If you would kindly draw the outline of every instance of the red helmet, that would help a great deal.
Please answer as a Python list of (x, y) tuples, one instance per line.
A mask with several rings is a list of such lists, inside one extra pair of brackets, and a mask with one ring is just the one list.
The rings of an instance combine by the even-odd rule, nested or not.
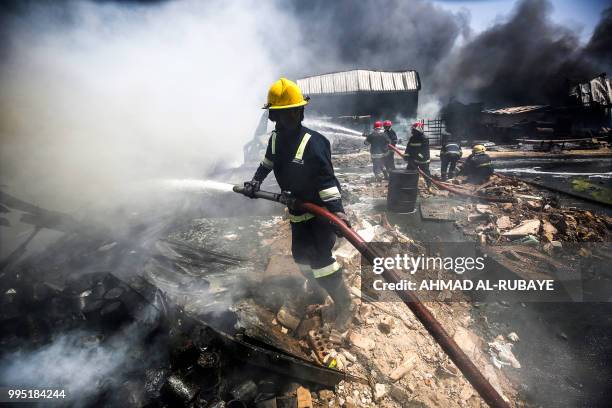
[(412, 126), (412, 128), (421, 128), (423, 127), (423, 123), (419, 122), (415, 122)]
[(383, 126), (386, 127), (390, 127), (392, 126), (392, 122), (390, 120), (386, 120), (383, 122)]
[(382, 128), (383, 126), (383, 122), (381, 121), (376, 121), (374, 124), (374, 129)]

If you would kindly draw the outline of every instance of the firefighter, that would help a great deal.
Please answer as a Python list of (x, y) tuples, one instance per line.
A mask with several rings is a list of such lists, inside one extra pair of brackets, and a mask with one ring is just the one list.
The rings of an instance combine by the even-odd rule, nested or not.
[[(285, 78), (281, 78), (270, 87), (266, 104), (264, 108), (269, 110), (269, 119), (275, 122), (275, 130), (271, 134), (263, 160), (250, 181), (244, 183), (245, 195), (253, 197), (268, 174), (273, 171), (282, 192), (301, 200), (310, 202), (323, 206), (350, 225), (344, 210), (340, 193), (340, 186), (332, 167), (330, 142), (319, 133), (303, 126), (304, 108), (308, 103), (297, 84)], [(336, 315), (335, 329), (343, 333), (348, 329), (352, 316), (350, 291), (344, 280), (342, 269), (331, 253), (336, 240), (336, 231), (328, 221), (317, 218), (313, 215), (293, 208), (289, 208), (289, 216), (292, 234), (292, 256), (307, 280), (307, 286), (316, 293), (322, 287), (333, 298)]]
[[(428, 176), (430, 176), (430, 172), (429, 168), (430, 158), (429, 141), (422, 129), (422, 124), (417, 122), (411, 127), (411, 135), (408, 141), (405, 151), (405, 159), (407, 162), (407, 169), (415, 170), (419, 169), (424, 172)], [(429, 178), (424, 178), (428, 186), (430, 185)]]
[(391, 142), (391, 141), (385, 132), (382, 121), (375, 121), (373, 132), (367, 135), (364, 144), (370, 144), (370, 154), (373, 165), (373, 172), (377, 182), (383, 179), (388, 179), (388, 171), (391, 170), (388, 159), (389, 154), (393, 153), (388, 146)]
[(459, 143), (452, 140), (452, 136), (447, 132), (442, 132), (442, 145), (440, 153), (441, 165), (441, 177), (443, 181), (454, 177), (457, 162), (462, 155), (462, 151)]
[[(391, 128), (393, 123), (389, 120), (385, 120), (383, 123), (385, 133), (391, 142), (389, 143), (396, 147), (397, 141), (398, 143), (398, 138), (395, 131)], [(394, 152), (390, 149), (385, 159), (386, 167), (388, 171), (395, 169)]]
[(490, 156), (484, 152), (486, 152), (485, 146), (479, 144), (474, 146), (473, 145), (472, 153), (466, 160), (460, 172), (460, 174), (468, 177), (468, 182), (476, 184), (480, 184), (488, 180), (494, 171)]

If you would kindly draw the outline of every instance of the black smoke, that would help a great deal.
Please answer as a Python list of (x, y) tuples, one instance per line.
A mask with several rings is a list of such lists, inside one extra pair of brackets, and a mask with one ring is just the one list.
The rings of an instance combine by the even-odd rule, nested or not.
[(415, 69), (424, 74), (431, 71), (451, 50), (457, 39), (470, 33), (467, 15), (450, 13), (428, 2), (420, 0), (378, 0), (357, 2), (349, 0), (330, 1), (320, 0), (304, 2), (297, 0), (294, 5), (294, 10), (304, 41), (304, 45), (312, 51), (313, 60), (304, 62), (303, 71), (312, 75), (312, 67), (322, 67), (328, 71), (361, 68), (366, 69), (394, 70)]
[(441, 95), (456, 95), (483, 102), (487, 105), (519, 105), (548, 103), (561, 104), (568, 92), (568, 83), (590, 79), (610, 67), (611, 38), (603, 39), (610, 29), (610, 9), (607, 10), (587, 46), (583, 48), (576, 32), (553, 22), (550, 17), (552, 9), (550, 2), (542, 0), (522, 1), (507, 21), (497, 24), (474, 38), (446, 61), (447, 73), (438, 71), (434, 79), (437, 93)]
[(399, 1), (387, 1), (379, 0), (358, 2), (343, 0), (331, 2), (316, 0), (307, 2), (296, 1), (293, 7), (305, 45), (311, 50), (311, 58), (300, 66), (297, 76), (357, 68), (387, 70), (416, 69), (421, 75), (424, 95), (435, 98), (444, 104), (450, 97), (484, 102), (486, 106), (557, 103), (566, 95), (569, 81), (589, 79), (610, 68), (611, 43), (610, 38), (612, 8), (607, 9), (587, 45), (581, 45), (578, 33), (551, 20), (552, 4), (546, 0), (522, 0), (506, 19), (477, 35), (471, 33), (468, 14), (452, 13), (423, 0)]
[(585, 57), (590, 59), (591, 63), (599, 64), (600, 70), (607, 70), (612, 76), (612, 48), (612, 5), (602, 12), (602, 17), (599, 23), (596, 27), (590, 40), (584, 50)]

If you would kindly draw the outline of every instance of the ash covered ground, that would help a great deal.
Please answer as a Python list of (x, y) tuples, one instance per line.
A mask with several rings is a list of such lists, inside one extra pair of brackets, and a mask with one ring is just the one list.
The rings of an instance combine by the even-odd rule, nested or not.
[[(116, 213), (119, 228), (91, 227), (89, 219), (36, 211), (14, 197), (2, 195), (8, 211), (40, 229), (59, 229), (61, 235), (41, 250), (18, 249), (2, 263), (2, 382), (27, 386), (64, 386), (70, 395), (69, 406), (221, 406), (235, 399), (256, 405), (272, 400), (279, 406), (363, 406), (484, 406), (484, 402), (408, 309), (392, 295), (376, 300), (361, 291), (360, 254), (341, 238), (335, 252), (352, 287), (354, 310), (353, 326), (347, 338), (336, 339), (319, 330), (331, 319), (328, 298), (299, 311), (294, 308), (295, 297), (303, 288), (303, 279), (290, 257), (290, 233), (285, 211), (279, 205), (245, 198), (231, 192), (207, 191), (181, 193), (148, 211)], [(369, 241), (400, 243), (418, 253), (431, 241), (467, 241), (482, 245), (520, 244), (518, 254), (533, 263), (533, 271), (542, 271), (550, 258), (570, 263), (586, 257), (609, 263), (610, 212), (604, 208), (582, 209), (562, 204), (558, 195), (506, 176), (496, 176), (478, 191), (484, 195), (513, 197), (514, 203), (486, 203), (464, 199), (446, 191), (420, 184), (420, 205), (432, 203), (448, 211), (441, 220), (425, 220), (422, 210), (410, 215), (388, 214), (385, 207), (386, 183), (374, 182), (366, 154), (352, 153), (333, 157), (348, 213), (357, 231)], [(574, 406), (585, 401), (597, 407), (609, 390), (609, 303), (529, 303), (470, 299), (450, 300), (441, 292), (435, 301), (425, 302), (442, 325), (512, 406)], [(592, 242), (594, 248), (571, 257), (565, 249), (573, 242)], [(591, 286), (609, 288), (610, 277), (604, 274), (590, 277)], [(234, 169), (222, 177), (239, 180), (250, 169)], [(328, 355), (335, 360), (333, 369), (326, 368)], [(458, 178), (454, 186), (472, 191)], [(508, 273), (521, 273), (509, 262)], [(321, 349), (316, 342), (322, 338), (329, 342)]]

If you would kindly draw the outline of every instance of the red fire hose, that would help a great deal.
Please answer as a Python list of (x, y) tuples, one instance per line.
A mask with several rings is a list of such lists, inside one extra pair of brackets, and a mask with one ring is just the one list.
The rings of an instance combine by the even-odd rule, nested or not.
[[(445, 352), (460, 370), (488, 405), (495, 408), (509, 408), (509, 406), (452, 338), (445, 330), (428, 309), (413, 292), (396, 290), (397, 294), (410, 309)], [(373, 247), (372, 249), (359, 234), (347, 226), (345, 222), (326, 209), (314, 204), (297, 200), (293, 198), (288, 198), (281, 194), (272, 193), (263, 191), (259, 191), (254, 194), (255, 197), (279, 202), (310, 213), (318, 217), (326, 219), (336, 227), (342, 234), (370, 263), (374, 263), (375, 258), (381, 257)], [(393, 269), (385, 269), (382, 274), (387, 282), (399, 283), (401, 279)], [(238, 193), (244, 193), (244, 188), (236, 185), (233, 190)]]
[[(513, 202), (516, 200), (514, 198), (494, 197), (485, 196), (471, 193), (456, 188), (446, 183), (444, 183), (433, 178), (426, 174), (419, 168), (418, 170), (421, 175), (439, 188), (444, 189), (453, 193), (454, 194), (466, 197), (479, 199), (484, 200), (491, 202)], [(406, 156), (398, 149), (393, 145), (389, 144), (388, 146), (396, 153), (403, 158)]]

